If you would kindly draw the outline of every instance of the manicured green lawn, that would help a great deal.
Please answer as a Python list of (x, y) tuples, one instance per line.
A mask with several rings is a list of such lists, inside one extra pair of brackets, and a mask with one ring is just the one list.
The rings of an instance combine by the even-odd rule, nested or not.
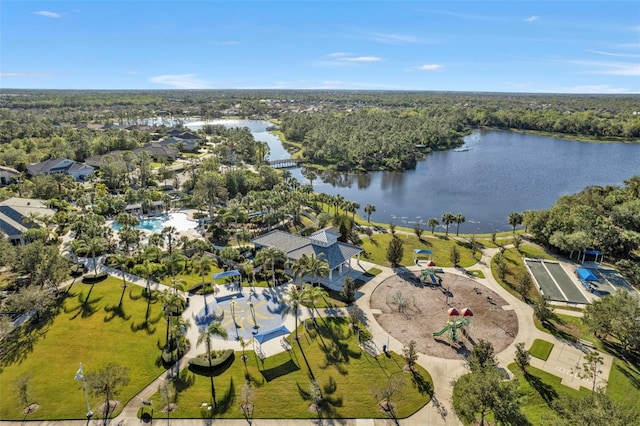
[[(314, 418), (317, 414), (309, 411), (310, 402), (306, 396), (310, 388), (310, 375), (313, 375), (322, 388), (326, 400), (324, 417), (339, 418), (384, 418), (388, 416), (377, 406), (378, 400), (372, 395), (371, 390), (386, 384), (389, 377), (403, 377), (407, 384), (391, 399), (397, 404), (396, 413), (399, 418), (407, 417), (430, 401), (431, 378), (425, 369), (418, 367), (416, 376), (402, 370), (405, 360), (397, 354), (381, 355), (375, 358), (360, 349), (344, 318), (335, 318), (329, 321), (319, 320), (319, 330), (307, 332), (300, 326), (300, 345), (290, 336), (293, 349), (291, 353), (285, 352), (266, 359), (263, 364), (251, 350), (247, 350), (246, 371), (251, 381), (254, 394), (254, 418)], [(241, 359), (241, 352), (236, 352), (234, 361), (227, 369), (213, 377), (218, 407), (216, 416), (226, 418), (242, 418), (241, 403), (241, 389), (245, 382), (245, 364)], [(171, 417), (201, 418), (201, 404), (211, 402), (211, 385), (209, 377), (197, 375), (187, 370), (182, 372), (178, 401), (179, 411), (173, 413)], [(162, 404), (158, 392), (152, 398), (157, 418), (162, 415), (158, 412)], [(217, 348), (226, 348), (223, 341), (215, 340)]]
[[(153, 301), (149, 305), (142, 295), (143, 287), (132, 285), (122, 290), (122, 280), (113, 277), (92, 286), (78, 282), (71, 287), (68, 297), (62, 302), (59, 313), (48, 323), (37, 328), (29, 323), (16, 330), (3, 340), (0, 358), (0, 420), (23, 420), (22, 408), (14, 398), (13, 386), (17, 378), (27, 374), (31, 376), (28, 389), (33, 401), (40, 405), (40, 409), (29, 415), (28, 420), (85, 418), (86, 406), (81, 381), (73, 379), (82, 361), (85, 373), (105, 367), (109, 362), (115, 362), (129, 368), (130, 384), (122, 389), (118, 399), (124, 404), (159, 375), (163, 370), (155, 364), (161, 352), (158, 347), (164, 340), (165, 326), (159, 302)], [(97, 398), (91, 398), (91, 406), (96, 413), (103, 401)]]
[(557, 315), (559, 322), (554, 321), (551, 330), (543, 327), (538, 320), (535, 321), (536, 327), (541, 330), (563, 338), (589, 340), (599, 352), (608, 353), (614, 356), (613, 365), (607, 383), (607, 393), (611, 396), (612, 400), (616, 401), (635, 410), (640, 410), (640, 362), (637, 357), (630, 357), (629, 362), (616, 357), (617, 353), (612, 353), (604, 343), (589, 333), (588, 328), (582, 323), (581, 319), (576, 317), (563, 315)]
[[(468, 267), (478, 262), (473, 257), (471, 252), (468, 248), (452, 239), (424, 237), (420, 242), (415, 235), (402, 233), (395, 233), (401, 239), (404, 244), (404, 252), (401, 264), (405, 266), (409, 266), (414, 264), (414, 249), (427, 249), (433, 251), (433, 259), (436, 265), (445, 267), (449, 266), (453, 266), (449, 260), (451, 248), (457, 244), (460, 254), (460, 261), (459, 266), (464, 267)], [(392, 237), (390, 233), (376, 234), (369, 238), (364, 238), (361, 248), (367, 253), (367, 260), (377, 264), (389, 266), (389, 262), (386, 259), (386, 251)]]
[(546, 361), (548, 358), (555, 344), (539, 339), (535, 339), (529, 351), (530, 355), (539, 359)]
[(523, 405), (521, 410), (533, 425), (546, 425), (553, 424), (553, 418), (555, 411), (551, 408), (551, 404), (563, 395), (569, 395), (575, 397), (583, 397), (590, 394), (590, 390), (583, 387), (579, 391), (561, 384), (561, 378), (530, 366), (527, 366), (528, 376), (524, 376), (514, 362), (507, 367), (515, 375), (519, 382), (519, 388), (522, 394)]

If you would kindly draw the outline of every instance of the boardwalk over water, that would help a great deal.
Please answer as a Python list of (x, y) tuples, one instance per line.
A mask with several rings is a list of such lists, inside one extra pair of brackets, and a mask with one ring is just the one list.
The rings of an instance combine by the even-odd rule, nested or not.
[(299, 166), (299, 164), (304, 162), (304, 160), (300, 159), (293, 159), (289, 158), (291, 159), (282, 159), (269, 161), (270, 166), (273, 168), (279, 169), (290, 168), (294, 168)]

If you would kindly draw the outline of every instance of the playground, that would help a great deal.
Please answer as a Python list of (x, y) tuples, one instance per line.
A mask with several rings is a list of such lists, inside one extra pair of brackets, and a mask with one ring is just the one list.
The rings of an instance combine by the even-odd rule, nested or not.
[[(441, 285), (423, 285), (419, 283), (419, 273), (416, 272), (415, 279), (405, 276), (396, 275), (387, 279), (378, 286), (371, 295), (371, 307), (377, 321), (388, 333), (403, 344), (407, 344), (412, 340), (416, 341), (418, 352), (441, 358), (456, 359), (469, 353), (474, 343), (482, 339), (492, 343), (497, 354), (513, 342), (518, 331), (518, 322), (516, 314), (499, 295), (469, 278), (449, 273), (437, 274), (438, 281), (442, 278)], [(454, 308), (459, 312), (459, 316), (448, 316), (450, 308)], [(472, 312), (472, 315), (461, 315), (465, 308)]]

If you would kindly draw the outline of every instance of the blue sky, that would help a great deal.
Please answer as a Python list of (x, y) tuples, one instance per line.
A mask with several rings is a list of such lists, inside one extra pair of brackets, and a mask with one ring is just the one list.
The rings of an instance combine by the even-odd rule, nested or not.
[(3, 0), (0, 5), (0, 88), (89, 89), (231, 89), (239, 88), (414, 90), (580, 93), (640, 93), (640, 2), (636, 1), (419, 1), (106, 1), (44, 2)]

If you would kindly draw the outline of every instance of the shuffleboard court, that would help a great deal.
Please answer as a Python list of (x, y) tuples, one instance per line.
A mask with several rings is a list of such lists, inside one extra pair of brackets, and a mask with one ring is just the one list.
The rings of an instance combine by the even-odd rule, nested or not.
[(566, 302), (585, 304), (589, 302), (574, 282), (567, 274), (559, 263), (543, 262), (547, 269), (566, 297)]
[(558, 301), (565, 301), (566, 299), (553, 279), (541, 261), (527, 259), (525, 261), (544, 295), (551, 300)]

